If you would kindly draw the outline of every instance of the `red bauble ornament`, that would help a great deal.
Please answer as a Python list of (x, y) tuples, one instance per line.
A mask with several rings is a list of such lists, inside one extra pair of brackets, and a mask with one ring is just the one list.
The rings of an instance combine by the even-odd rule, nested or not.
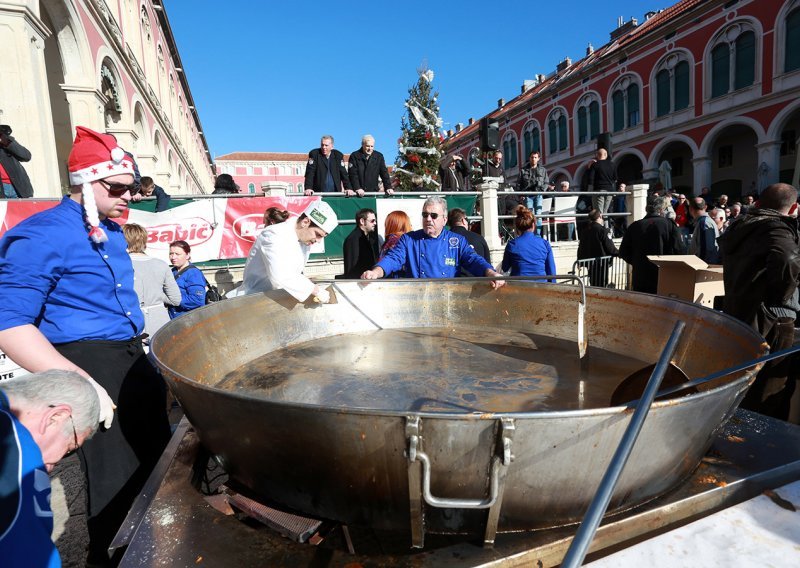
[(409, 162), (415, 163), (419, 163), (420, 159), (418, 155), (415, 154), (411, 154), (408, 158)]
[(428, 141), (431, 137), (431, 134), (429, 130), (428, 132), (425, 133), (425, 137)]

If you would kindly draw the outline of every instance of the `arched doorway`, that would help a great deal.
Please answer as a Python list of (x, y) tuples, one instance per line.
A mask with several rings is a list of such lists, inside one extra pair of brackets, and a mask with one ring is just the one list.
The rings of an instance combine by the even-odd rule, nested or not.
[(659, 167), (665, 160), (670, 166), (671, 182), (671, 189), (675, 192), (693, 194), (693, 167), (692, 163), (693, 153), (689, 145), (682, 141), (674, 141), (667, 144), (661, 151), (657, 157), (656, 162)]
[(630, 185), (644, 182), (643, 173), (643, 164), (641, 159), (637, 156), (633, 154), (626, 154), (622, 156), (613, 158), (617, 168), (617, 179), (621, 182)]
[(798, 145), (800, 145), (800, 108), (798, 108), (788, 117), (781, 130), (780, 134), (779, 167), (779, 181), (785, 183), (794, 184), (796, 188), (799, 180), (797, 180), (800, 167), (798, 149)]
[(728, 195), (731, 201), (738, 201), (743, 196), (757, 192), (758, 158), (756, 147), (758, 140), (756, 133), (749, 126), (742, 124), (734, 124), (724, 128), (717, 133), (713, 141), (709, 155), (711, 159), (711, 196), (716, 197), (722, 194)]

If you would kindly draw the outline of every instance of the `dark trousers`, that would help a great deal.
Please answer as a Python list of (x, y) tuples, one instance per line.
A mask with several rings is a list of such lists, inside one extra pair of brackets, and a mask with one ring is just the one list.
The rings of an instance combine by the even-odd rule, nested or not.
[[(764, 364), (739, 407), (757, 412), (775, 418), (786, 421), (789, 416), (791, 399), (795, 389), (798, 375), (797, 368), (800, 361), (795, 355), (789, 355)], [(791, 347), (794, 341), (794, 318), (780, 318), (766, 324), (766, 328), (762, 333), (770, 346), (770, 351), (774, 352)], [(764, 324), (763, 317), (760, 323)]]
[(166, 390), (163, 380), (144, 354), (140, 339), (128, 341), (83, 341), (59, 345), (55, 348), (65, 357), (83, 369), (105, 388), (118, 407), (110, 430), (101, 429), (93, 438), (85, 442), (78, 453), (87, 481), (87, 507), (90, 544), (90, 558), (96, 562), (107, 556), (107, 549), (169, 440), (170, 430), (166, 412)]

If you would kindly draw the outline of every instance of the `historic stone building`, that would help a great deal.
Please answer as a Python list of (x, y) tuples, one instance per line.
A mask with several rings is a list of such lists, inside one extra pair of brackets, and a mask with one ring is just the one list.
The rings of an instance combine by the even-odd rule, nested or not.
[(114, 134), (122, 147), (135, 155), (142, 175), (150, 175), (171, 194), (209, 193), (214, 189), (211, 158), (162, 0), (7, 0), (0, 5), (0, 41), (3, 46), (3, 56), (0, 60), (0, 123), (12, 125), (17, 140), (32, 152), (34, 158), (25, 165), (34, 186), (35, 198), (60, 196), (68, 185), (67, 158), (76, 126), (81, 125)]
[[(558, 64), (555, 72), (524, 83), (521, 94), (510, 101), (498, 100), (498, 107), (486, 116), (498, 122), (507, 178), (513, 182), (533, 149), (540, 149), (551, 178), (579, 182), (596, 148), (596, 138), (603, 132), (611, 133), (613, 153), (621, 182), (658, 181), (659, 169), (670, 170), (673, 188), (698, 192), (706, 185), (716, 194), (743, 195), (779, 180), (797, 183), (797, 139), (800, 134), (800, 0), (683, 0), (663, 11), (647, 13), (642, 24), (632, 19), (611, 32), (611, 42), (595, 50), (590, 45), (584, 58), (575, 62), (566, 59)], [(459, 125), (446, 141), (446, 148), (467, 157), (479, 153), (479, 122), (471, 119), (466, 127)]]
[(268, 152), (235, 152), (216, 157), (215, 162), (217, 174), (227, 173), (233, 176), (242, 193), (254, 193), (261, 192), (263, 183), (280, 183), (289, 192), (303, 192), (305, 170), (308, 159), (308, 153)]

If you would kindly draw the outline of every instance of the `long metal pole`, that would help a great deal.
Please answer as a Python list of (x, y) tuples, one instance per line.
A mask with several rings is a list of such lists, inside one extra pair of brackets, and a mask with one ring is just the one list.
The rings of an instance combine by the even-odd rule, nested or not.
[(581, 565), (609, 503), (616, 485), (634, 446), (671, 359), (677, 347), (681, 335), (685, 327), (685, 322), (679, 320), (675, 325), (667, 343), (653, 371), (642, 396), (637, 405), (630, 422), (611, 461), (596, 493), (561, 564), (562, 568), (576, 568)]

